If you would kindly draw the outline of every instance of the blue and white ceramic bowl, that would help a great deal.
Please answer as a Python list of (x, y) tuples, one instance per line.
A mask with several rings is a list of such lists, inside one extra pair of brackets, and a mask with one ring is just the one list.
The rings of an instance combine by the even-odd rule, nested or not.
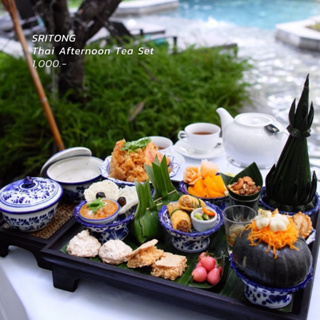
[(78, 222), (91, 231), (91, 233), (95, 235), (101, 243), (103, 243), (109, 240), (116, 240), (114, 239), (124, 240), (129, 232), (128, 228), (128, 224), (133, 220), (137, 205), (133, 207), (123, 214), (118, 214), (117, 218), (111, 222), (107, 224), (94, 224), (83, 221), (80, 216), (80, 209), (86, 202), (82, 200), (74, 209), (74, 217)]
[[(120, 204), (116, 201), (110, 198), (103, 198), (102, 201), (106, 201), (113, 202), (116, 207), (116, 211), (112, 214), (110, 216), (98, 219), (90, 218), (82, 216), (79, 211), (79, 215), (82, 220), (87, 223), (92, 224), (104, 225), (110, 223), (116, 219), (119, 213), (120, 208)], [(86, 201), (85, 203), (82, 205), (86, 205)], [(82, 208), (80, 206), (79, 210)]]
[(63, 193), (62, 188), (58, 183), (52, 180), (44, 178), (26, 177), (26, 178), (12, 183), (4, 187), (0, 191), (0, 210), (2, 213), (5, 220), (11, 228), (26, 232), (33, 232), (42, 229), (51, 221), (55, 214), (56, 208)]
[[(213, 198), (209, 198), (199, 197), (192, 195), (194, 197), (202, 199), (204, 201), (206, 201), (214, 204), (219, 206), (222, 209), (224, 209), (226, 205), (227, 199), (228, 201), (228, 196), (219, 197)], [(179, 186), (180, 191), (185, 194), (190, 195), (188, 191), (188, 187), (189, 185), (183, 181), (180, 181)]]
[[(309, 216), (313, 223), (315, 223), (318, 211), (319, 211), (320, 207), (320, 199), (318, 193), (315, 193), (315, 205), (312, 209), (307, 211), (303, 211), (303, 213)], [(273, 211), (276, 209), (267, 204), (263, 199), (266, 192), (266, 188), (264, 186), (261, 191), (261, 195), (260, 200), (262, 206), (269, 210)], [(279, 213), (288, 214), (292, 216), (293, 215), (297, 213), (298, 212), (291, 212), (283, 211), (279, 210)]]
[(93, 183), (98, 181), (102, 179), (99, 167), (103, 162), (103, 160), (95, 157), (89, 156), (76, 156), (74, 157), (67, 158), (58, 161), (49, 166), (46, 173), (49, 178), (57, 182), (62, 186), (63, 190), (63, 200), (69, 203), (75, 203), (79, 202), (84, 199), (84, 190), (89, 187)]
[(292, 300), (292, 293), (303, 289), (309, 284), (312, 279), (313, 275), (312, 269), (306, 278), (306, 279), (297, 285), (292, 287), (282, 288), (272, 288), (260, 285), (252, 281), (239, 272), (234, 262), (233, 257), (231, 252), (230, 257), (231, 267), (238, 277), (242, 280), (245, 285), (244, 294), (249, 301), (253, 304), (269, 308), (274, 309), (282, 308), (288, 305)]
[(206, 205), (214, 210), (218, 214), (216, 223), (213, 228), (202, 232), (198, 232), (193, 229), (189, 232), (184, 232), (177, 230), (173, 229), (171, 223), (167, 208), (168, 207), (164, 206), (160, 210), (158, 214), (160, 223), (164, 228), (172, 237), (172, 243), (175, 248), (180, 251), (188, 253), (201, 252), (207, 249), (210, 243), (209, 237), (214, 233), (218, 231), (223, 224), (222, 213), (221, 209), (217, 206), (213, 204), (206, 202)]

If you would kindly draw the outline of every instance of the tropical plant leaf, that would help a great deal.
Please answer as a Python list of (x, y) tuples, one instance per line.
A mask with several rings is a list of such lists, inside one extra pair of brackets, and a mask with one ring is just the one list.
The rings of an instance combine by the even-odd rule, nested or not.
[(160, 164), (157, 156), (151, 166), (145, 164), (145, 169), (150, 180), (151, 181), (155, 191), (154, 198), (156, 202), (160, 198), (162, 205), (166, 205), (168, 203), (172, 201), (176, 201), (179, 199), (180, 195), (174, 186), (170, 178), (168, 169), (167, 164), (166, 156), (164, 156)]
[(135, 182), (135, 186), (137, 191), (139, 201), (133, 222), (132, 232), (134, 236), (139, 243), (143, 243), (154, 238), (158, 238), (160, 233), (161, 228), (158, 217), (158, 211), (157, 206), (153, 200), (152, 196), (151, 191), (149, 180), (144, 183)]

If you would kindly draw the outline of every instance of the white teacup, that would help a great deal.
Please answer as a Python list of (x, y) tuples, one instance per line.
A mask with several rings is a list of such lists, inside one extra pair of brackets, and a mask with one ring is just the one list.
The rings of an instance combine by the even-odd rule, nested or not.
[(196, 152), (203, 153), (209, 153), (215, 148), (218, 143), (221, 130), (219, 126), (209, 123), (194, 123), (184, 127), (186, 128), (178, 133), (178, 138), (187, 142)]
[(156, 145), (157, 145), (159, 152), (161, 152), (163, 154), (170, 154), (171, 152), (172, 147), (173, 143), (171, 139), (161, 136), (150, 136), (152, 142)]

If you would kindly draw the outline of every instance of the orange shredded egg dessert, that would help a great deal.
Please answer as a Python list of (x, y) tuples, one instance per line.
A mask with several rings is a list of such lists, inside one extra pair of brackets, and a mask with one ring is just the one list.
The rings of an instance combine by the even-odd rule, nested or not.
[[(245, 227), (245, 229), (252, 229), (248, 236), (248, 240), (250, 241), (250, 245), (254, 246), (258, 245), (262, 241), (268, 245), (266, 252), (268, 252), (272, 249), (275, 260), (277, 257), (277, 250), (282, 248), (288, 245), (292, 249), (298, 250), (294, 245), (299, 237), (299, 233), (291, 217), (284, 215), (279, 214), (277, 209), (273, 212), (261, 210), (258, 215), (250, 224)], [(285, 228), (283, 225), (282, 221), (285, 221)]]

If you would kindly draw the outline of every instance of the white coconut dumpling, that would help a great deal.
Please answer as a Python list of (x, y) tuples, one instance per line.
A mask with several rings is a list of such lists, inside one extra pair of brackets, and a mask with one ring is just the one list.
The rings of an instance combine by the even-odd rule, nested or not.
[(105, 264), (106, 263), (113, 264), (117, 265), (127, 261), (127, 256), (132, 253), (132, 251), (131, 247), (127, 245), (122, 241), (118, 239), (114, 239), (116, 240), (110, 240), (103, 244), (100, 249), (99, 252), (99, 256)]
[(134, 206), (138, 204), (139, 199), (137, 194), (136, 189), (134, 186), (127, 186), (119, 190), (119, 192), (118, 196), (121, 197), (125, 197), (126, 199), (126, 204), (120, 209), (119, 213), (124, 213)]
[(94, 237), (90, 235), (89, 231), (87, 229), (82, 231), (73, 237), (70, 241), (68, 245), (66, 250), (68, 254), (80, 257), (84, 257), (88, 258), (97, 256), (101, 247), (101, 245), (99, 241)]
[(105, 195), (105, 197), (110, 198), (116, 200), (119, 198), (118, 193), (119, 193), (119, 189), (117, 185), (113, 182), (109, 180), (105, 180), (98, 182), (94, 183), (88, 188), (84, 191), (84, 196), (86, 201), (89, 203), (95, 200), (96, 198), (96, 194), (99, 192), (103, 192)]

